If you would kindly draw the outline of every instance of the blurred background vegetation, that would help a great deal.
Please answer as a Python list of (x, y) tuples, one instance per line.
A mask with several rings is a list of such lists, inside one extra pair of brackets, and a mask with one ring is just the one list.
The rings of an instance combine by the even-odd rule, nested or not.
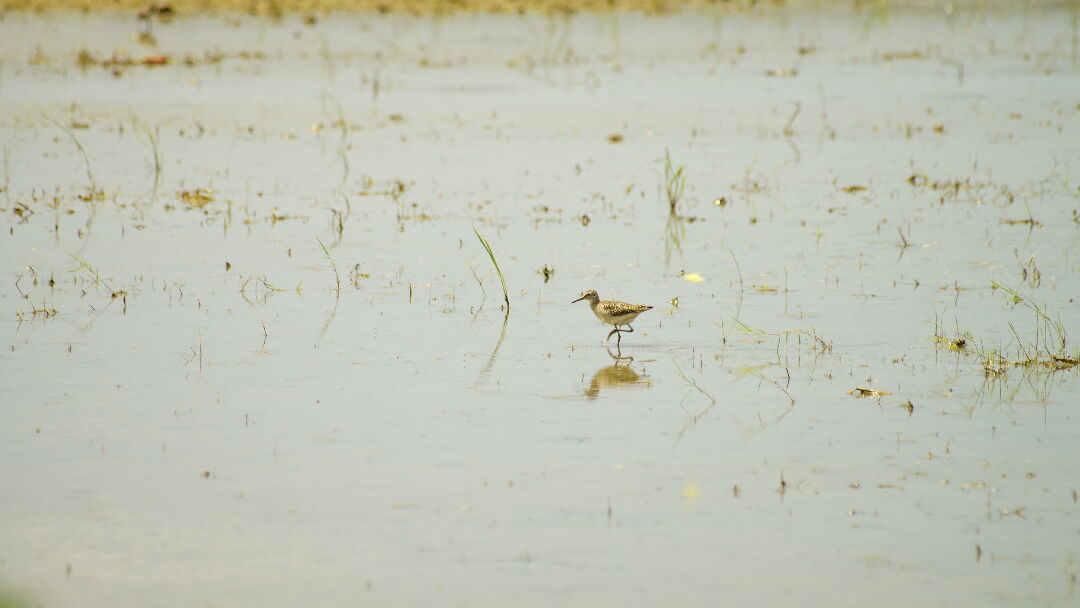
[[(666, 13), (688, 8), (706, 7), (734, 12), (788, 8), (812, 9), (816, 8), (849, 9), (854, 10), (892, 8), (940, 9), (950, 12), (956, 8), (992, 6), (1010, 4), (1003, 0), (829, 0), (0, 0), (0, 11), (22, 11), (37, 12), (54, 10), (101, 11), (135, 11), (166, 7), (174, 14), (209, 13), (223, 11), (273, 16), (288, 13), (348, 11), (352, 12), (397, 13), (423, 15), (469, 12), (482, 13), (563, 13), (617, 11), (634, 11), (648, 13)], [(1024, 5), (1067, 4), (1070, 0), (1021, 0)]]

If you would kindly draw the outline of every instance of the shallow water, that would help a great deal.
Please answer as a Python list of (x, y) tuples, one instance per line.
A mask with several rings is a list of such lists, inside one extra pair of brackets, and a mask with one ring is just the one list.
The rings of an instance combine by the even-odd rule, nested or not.
[[(388, 605), (639, 605), (735, 602), (911, 605), (1068, 605), (1077, 598), (1077, 368), (1060, 361), (1077, 355), (1080, 137), (1076, 8), (1017, 11), (763, 13), (755, 16), (397, 17), (331, 16), (307, 26), (298, 18), (186, 17), (155, 26), (156, 48), (136, 41), (133, 18), (6, 14), (0, 22), (0, 141), (4, 145), (1, 321), (8, 345), (0, 356), (0, 584), (45, 605)], [(616, 346), (576, 296), (585, 290), (654, 306)], [(673, 218), (661, 187), (665, 149), (688, 178)], [(510, 315), (502, 309), (501, 283), (472, 229), (490, 241), (509, 286)], [(1048, 363), (983, 370), (989, 352)], [(137, 62), (160, 53), (171, 63), (154, 68)], [(132, 58), (136, 65), (101, 66), (109, 56)], [(848, 393), (859, 387), (883, 392), (863, 399)]]

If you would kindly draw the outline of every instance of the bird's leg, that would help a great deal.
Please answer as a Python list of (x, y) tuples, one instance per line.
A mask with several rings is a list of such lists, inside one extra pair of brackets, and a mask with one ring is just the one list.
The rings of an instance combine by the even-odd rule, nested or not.
[(618, 333), (620, 331), (616, 325), (614, 329), (606, 336), (605, 341), (605, 342), (609, 339), (611, 335)]
[(624, 331), (628, 333), (633, 333), (634, 331), (634, 329), (628, 324), (625, 326), (629, 328), (629, 329), (620, 330), (620, 332), (623, 332)]
[(616, 331), (618, 332), (617, 337), (617, 348), (621, 350), (621, 336), (622, 330), (618, 330), (617, 325), (616, 327)]

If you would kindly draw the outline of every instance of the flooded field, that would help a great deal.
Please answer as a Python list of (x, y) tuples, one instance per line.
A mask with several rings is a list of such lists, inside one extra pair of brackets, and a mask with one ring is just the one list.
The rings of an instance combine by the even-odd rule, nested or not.
[[(0, 19), (0, 146), (2, 150), (0, 324), (0, 594), (26, 606), (481, 606), (824, 605), (1077, 605), (1080, 564), (1080, 365), (1080, 65), (1077, 4), (1008, 10), (959, 7), (927, 11), (825, 9), (721, 13), (406, 17), (398, 15), (179, 16), (148, 28), (131, 15), (5, 14)], [(591, 288), (603, 298), (652, 305), (617, 342), (577, 297)]]

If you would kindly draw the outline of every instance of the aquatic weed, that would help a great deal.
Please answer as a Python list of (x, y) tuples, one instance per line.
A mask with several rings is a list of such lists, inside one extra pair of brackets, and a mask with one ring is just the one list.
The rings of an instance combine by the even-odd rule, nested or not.
[(677, 206), (684, 194), (687, 178), (684, 173), (685, 169), (685, 165), (673, 166), (669, 151), (665, 148), (664, 169), (662, 180), (662, 186), (664, 190), (664, 195), (668, 203), (670, 215), (676, 215)]
[(336, 293), (340, 296), (341, 287), (340, 276), (334, 259), (330, 252), (320, 238), (316, 238), (317, 241), (326, 257), (329, 261), (335, 275), (336, 287)]
[(475, 234), (489, 256), (500, 278), (506, 306), (506, 313), (509, 314), (510, 306), (508, 294), (508, 290), (504, 275), (500, 268), (490, 245), (487, 240), (482, 237), (477, 230), (473, 228)]

